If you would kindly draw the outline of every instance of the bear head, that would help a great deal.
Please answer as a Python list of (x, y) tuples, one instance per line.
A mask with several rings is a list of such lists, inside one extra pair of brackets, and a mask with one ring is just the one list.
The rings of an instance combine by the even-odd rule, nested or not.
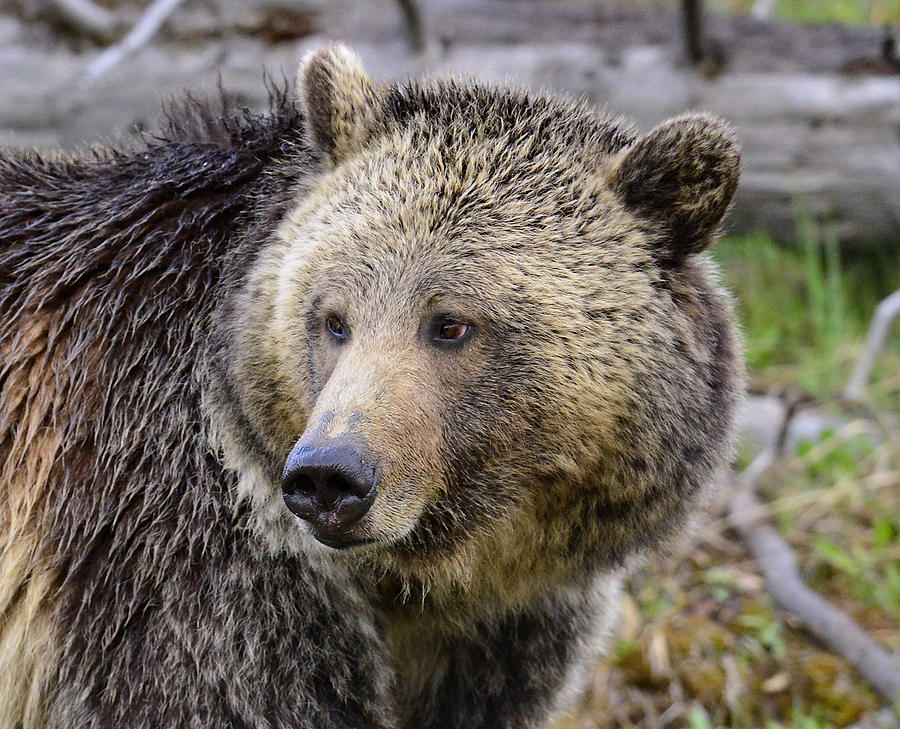
[(354, 53), (337, 44), (310, 54), (300, 68), (298, 84), (308, 137), (321, 168), (294, 199), (257, 261), (244, 292), (234, 351), (244, 421), (261, 458), (280, 467), (284, 502), (297, 517), (291, 527), (351, 558), (427, 584), (449, 575), (470, 582), (480, 570), (524, 576), (618, 563), (658, 542), (677, 527), (727, 455), (742, 373), (728, 305), (702, 252), (715, 238), (738, 181), (739, 153), (730, 128), (712, 116), (693, 114), (673, 119), (643, 135), (581, 105), (520, 91), (452, 80), (380, 86), (372, 82)]

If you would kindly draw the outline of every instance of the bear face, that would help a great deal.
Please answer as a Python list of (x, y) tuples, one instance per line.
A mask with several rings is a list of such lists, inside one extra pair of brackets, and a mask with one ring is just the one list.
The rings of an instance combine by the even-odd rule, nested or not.
[[(322, 161), (322, 171), (288, 211), (250, 277), (235, 356), (243, 406), (262, 457), (286, 462), (281, 484), (300, 529), (354, 559), (430, 585), (447, 578), (468, 584), (484, 575), (515, 575), (519, 583), (615, 564), (661, 540), (676, 528), (727, 455), (742, 374), (727, 300), (718, 290), (701, 252), (714, 237), (736, 186), (740, 157), (727, 126), (700, 114), (669, 121), (643, 137), (580, 106), (528, 94), (448, 81), (406, 87), (376, 88), (351, 52), (335, 45), (312, 55), (301, 68), (300, 83), (308, 131)], [(516, 595), (508, 580), (496, 594)]]

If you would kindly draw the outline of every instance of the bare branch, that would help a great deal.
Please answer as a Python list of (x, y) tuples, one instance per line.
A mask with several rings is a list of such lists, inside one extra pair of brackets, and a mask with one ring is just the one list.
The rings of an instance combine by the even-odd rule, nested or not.
[(50, 6), (69, 24), (85, 34), (105, 39), (111, 39), (119, 24), (117, 18), (112, 12), (90, 0), (49, 0)]
[(704, 58), (704, 44), (702, 0), (682, 0), (682, 11), (686, 46), (688, 57), (692, 64), (699, 64)]
[(871, 715), (865, 717), (859, 721), (845, 728), (846, 729), (900, 729), (900, 720), (892, 709), (886, 708)]
[(876, 361), (886, 344), (891, 326), (900, 313), (900, 289), (882, 300), (876, 309), (869, 332), (864, 350), (845, 389), (843, 394), (846, 399), (852, 401), (858, 401), (862, 399)]
[(729, 522), (735, 528), (763, 571), (768, 590), (778, 604), (796, 616), (810, 633), (854, 665), (874, 689), (888, 701), (900, 700), (900, 666), (850, 617), (832, 605), (804, 583), (798, 569), (795, 553), (775, 528), (768, 522), (769, 512), (754, 492), (761, 476), (779, 462), (783, 455), (792, 409), (788, 407), (777, 439), (758, 456), (744, 474), (738, 476), (734, 495), (727, 509)]
[(165, 21), (184, 0), (155, 0), (147, 8), (129, 33), (117, 44), (107, 49), (91, 62), (81, 78), (81, 85), (86, 87), (91, 85), (130, 55), (145, 45), (159, 30)]
[(417, 0), (397, 0), (403, 15), (405, 29), (408, 41), (413, 51), (417, 53), (423, 53), (426, 48), (426, 44), (422, 16)]
[(759, 481), (777, 462), (783, 458), (787, 447), (794, 417), (800, 409), (813, 403), (807, 396), (797, 393), (783, 393), (779, 399), (783, 405), (783, 409), (779, 414), (780, 422), (774, 423), (771, 430), (772, 436), (767, 446), (762, 449), (745, 469), (735, 477), (735, 486), (740, 490), (755, 490)]
[(749, 490), (736, 495), (729, 508), (729, 519), (763, 570), (768, 590), (779, 605), (796, 616), (810, 633), (854, 665), (875, 690), (888, 701), (900, 699), (900, 666), (850, 617), (829, 603), (802, 581), (793, 551), (773, 526), (744, 516), (749, 512), (758, 513), (766, 508)]

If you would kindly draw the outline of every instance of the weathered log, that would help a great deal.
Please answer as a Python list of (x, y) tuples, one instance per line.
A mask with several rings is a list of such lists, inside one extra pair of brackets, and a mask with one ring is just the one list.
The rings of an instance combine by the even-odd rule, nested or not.
[(850, 726), (845, 729), (900, 729), (900, 720), (895, 711), (890, 708), (886, 708), (862, 719)]
[[(341, 37), (356, 45), (375, 74), (383, 79), (430, 71), (452, 71), (496, 79), (512, 77), (531, 87), (568, 91), (633, 118), (644, 128), (687, 109), (705, 108), (728, 118), (736, 127), (744, 147), (745, 172), (729, 227), (736, 230), (767, 229), (778, 238), (793, 239), (798, 209), (830, 222), (842, 240), (897, 247), (900, 222), (900, 76), (881, 60), (882, 31), (857, 27), (789, 25), (741, 17), (705, 16), (705, 37), (716, 46), (715, 62), (691, 66), (685, 58), (678, 15), (664, 11), (642, 13), (583, 0), (429, 0), (427, 26), (442, 54), (413, 55), (404, 39), (405, 28), (397, 0), (354, 3), (349, 0), (318, 0), (318, 34), (297, 45), (272, 45), (222, 28), (263, 0), (221, 5), (224, 19), (198, 44), (198, 10), (188, 4), (170, 20), (173, 28), (86, 91), (73, 82), (96, 56), (28, 41), (29, 34), (4, 31), (11, 38), (0, 47), (0, 144), (70, 148), (155, 126), (160, 98), (178, 96), (185, 87), (215, 87), (217, 77), (248, 106), (264, 105), (263, 66), (290, 77), (302, 53), (327, 37)], [(192, 30), (179, 36), (179, 22)]]

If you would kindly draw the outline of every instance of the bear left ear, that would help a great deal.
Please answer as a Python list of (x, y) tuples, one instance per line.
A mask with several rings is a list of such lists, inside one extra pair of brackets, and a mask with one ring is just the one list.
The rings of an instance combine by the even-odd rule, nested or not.
[(343, 44), (335, 43), (309, 53), (301, 63), (298, 74), (297, 84), (309, 134), (313, 142), (334, 166), (360, 150), (375, 129), (380, 95), (366, 72), (358, 55)]
[(710, 244), (729, 206), (737, 185), (740, 169), (740, 152), (731, 128), (719, 119), (702, 113), (678, 117), (663, 123), (622, 151), (614, 163), (608, 182), (629, 209), (663, 228), (663, 257), (676, 261), (689, 254), (700, 252)]

